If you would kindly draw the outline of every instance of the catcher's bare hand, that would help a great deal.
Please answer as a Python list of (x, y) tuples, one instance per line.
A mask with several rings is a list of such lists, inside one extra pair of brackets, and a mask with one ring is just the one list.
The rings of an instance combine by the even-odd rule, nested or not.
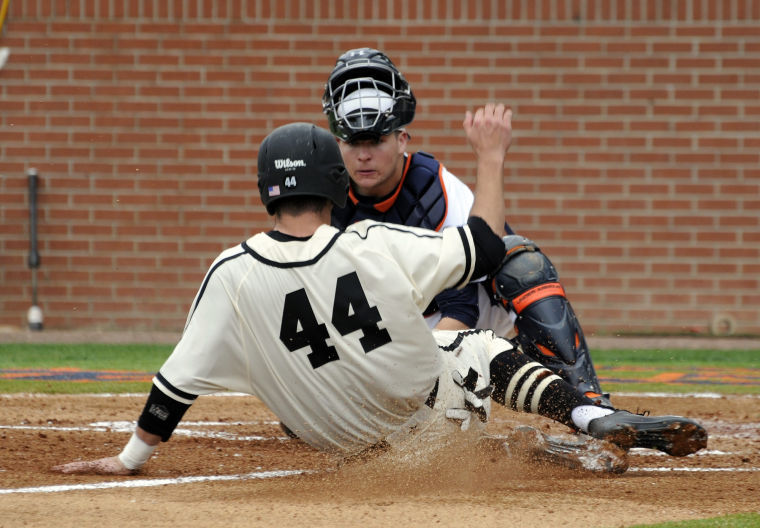
[(52, 471), (68, 474), (97, 474), (120, 475), (131, 475), (137, 472), (125, 467), (117, 456), (93, 460), (72, 462), (65, 464), (59, 465), (52, 467)]
[(479, 160), (491, 161), (502, 163), (512, 141), (512, 126), (511, 121), (512, 111), (503, 104), (488, 103), (482, 108), (477, 109), (474, 114), (467, 110), (463, 123), (463, 127), (469, 141)]

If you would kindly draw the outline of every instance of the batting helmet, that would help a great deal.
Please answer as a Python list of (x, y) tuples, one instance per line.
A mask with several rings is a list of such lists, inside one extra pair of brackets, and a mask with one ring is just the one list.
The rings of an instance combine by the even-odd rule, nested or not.
[(375, 137), (388, 134), (410, 123), (415, 116), (416, 100), (406, 79), (385, 54), (372, 48), (358, 48), (346, 52), (338, 58), (335, 66), (328, 79), (323, 96), (323, 111), (327, 116), (331, 132), (342, 140), (351, 141), (364, 136)]
[(270, 215), (274, 214), (273, 204), (279, 199), (294, 196), (318, 196), (330, 199), (338, 208), (346, 205), (349, 177), (341, 156), (340, 150), (335, 139), (329, 132), (310, 123), (292, 123), (280, 127), (271, 132), (262, 142), (258, 154), (258, 185), (261, 199)]

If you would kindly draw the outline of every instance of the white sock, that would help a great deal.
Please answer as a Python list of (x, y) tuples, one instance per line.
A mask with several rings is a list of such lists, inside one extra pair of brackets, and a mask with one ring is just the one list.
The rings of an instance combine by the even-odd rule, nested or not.
[(577, 427), (584, 432), (588, 432), (588, 425), (591, 420), (611, 414), (616, 411), (609, 408), (592, 405), (581, 405), (571, 410), (571, 418), (576, 427)]

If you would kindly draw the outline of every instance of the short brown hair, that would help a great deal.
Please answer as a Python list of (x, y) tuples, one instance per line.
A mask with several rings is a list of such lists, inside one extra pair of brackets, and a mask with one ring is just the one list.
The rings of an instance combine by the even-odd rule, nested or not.
[(330, 200), (324, 197), (312, 195), (297, 195), (283, 198), (273, 203), (274, 215), (278, 216), (282, 214), (297, 215), (311, 212), (316, 213), (320, 213), (327, 207), (331, 205)]

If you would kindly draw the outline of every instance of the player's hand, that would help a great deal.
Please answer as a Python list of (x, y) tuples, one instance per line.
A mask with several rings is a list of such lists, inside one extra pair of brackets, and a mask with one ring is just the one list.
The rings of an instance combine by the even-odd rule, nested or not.
[(131, 475), (137, 472), (125, 467), (117, 456), (93, 460), (72, 462), (52, 467), (52, 471), (68, 474), (88, 474), (111, 475)]
[(502, 163), (511, 144), (512, 138), (512, 127), (511, 123), (512, 111), (503, 104), (489, 103), (474, 112), (467, 111), (463, 122), (463, 126), (470, 144), (480, 161), (491, 161), (497, 163)]

